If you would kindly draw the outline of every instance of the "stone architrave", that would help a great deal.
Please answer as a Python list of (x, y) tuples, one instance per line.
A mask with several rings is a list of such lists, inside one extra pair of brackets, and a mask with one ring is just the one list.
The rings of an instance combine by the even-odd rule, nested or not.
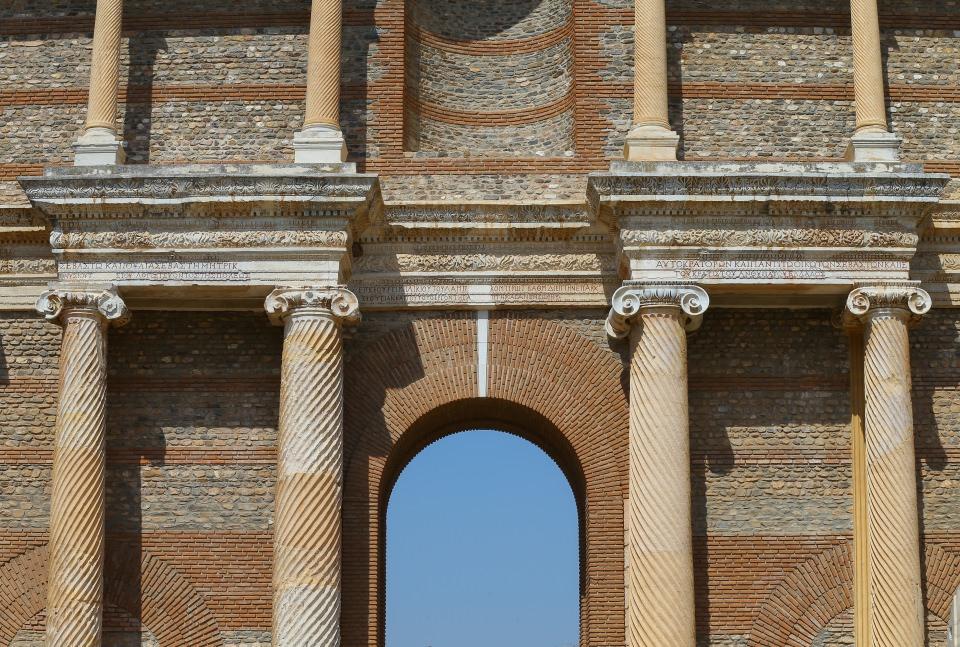
[(303, 129), (294, 135), (295, 163), (338, 163), (347, 160), (347, 149), (339, 121), (342, 13), (342, 0), (313, 0), (312, 4), (309, 40), (305, 117)]
[(341, 323), (355, 323), (359, 318), (358, 301), (351, 291), (341, 287), (278, 288), (266, 298), (265, 308), (272, 322), (284, 327), (278, 443), (279, 449), (274, 535), (273, 606), (273, 643), (275, 647), (338, 647), (340, 643), (341, 571), (341, 515), (343, 468), (343, 372)]
[(627, 558), (626, 643), (628, 647), (696, 647), (696, 632), (690, 472), (690, 456), (686, 333), (697, 328), (710, 302), (706, 291), (695, 285), (630, 281), (614, 292), (606, 332), (617, 339), (629, 336), (630, 353), (629, 490), (625, 521)]
[(75, 145), (75, 165), (81, 166), (122, 164), (126, 159), (122, 143), (117, 136), (117, 111), (123, 5), (123, 0), (97, 0), (87, 115), (84, 132)]
[(634, 112), (632, 126), (625, 140), (624, 158), (629, 161), (656, 160), (676, 160), (679, 137), (670, 127), (668, 116), (668, 84), (665, 0), (635, 0), (634, 52)]
[(851, 139), (847, 154), (848, 159), (859, 162), (896, 162), (899, 158), (900, 138), (889, 131), (886, 116), (884, 77), (882, 63), (877, 0), (851, 0), (851, 20), (853, 48), (853, 66), (856, 118), (856, 131)]
[(63, 327), (51, 495), (46, 640), (48, 647), (99, 647), (101, 643), (103, 604), (103, 561), (104, 557), (106, 353), (108, 324), (121, 325), (128, 320), (128, 310), (115, 289), (92, 289), (62, 285), (54, 286), (39, 297), (36, 310)]
[(847, 298), (845, 317), (862, 323), (864, 332), (864, 420), (867, 498), (867, 541), (870, 617), (872, 644), (878, 647), (920, 647), (924, 642), (924, 617), (921, 586), (920, 549), (908, 326), (931, 309), (931, 297), (915, 282), (887, 282), (855, 287)]

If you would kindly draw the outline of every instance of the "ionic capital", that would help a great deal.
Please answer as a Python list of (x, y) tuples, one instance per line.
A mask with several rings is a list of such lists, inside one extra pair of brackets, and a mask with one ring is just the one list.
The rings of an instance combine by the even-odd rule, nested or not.
[(606, 321), (606, 330), (608, 335), (617, 339), (622, 339), (628, 336), (632, 324), (636, 316), (646, 309), (674, 308), (686, 318), (685, 327), (688, 332), (695, 330), (701, 325), (703, 315), (709, 306), (710, 300), (706, 291), (698, 285), (667, 282), (641, 282), (629, 281), (616, 290), (612, 298), (612, 306)]
[(341, 285), (334, 287), (283, 287), (275, 289), (266, 299), (264, 307), (272, 323), (282, 326), (291, 315), (303, 313), (313, 313), (324, 316), (329, 316), (340, 323), (354, 324), (360, 321), (359, 303), (355, 294)]
[(932, 301), (930, 295), (919, 287), (919, 282), (902, 281), (900, 282), (886, 282), (862, 285), (856, 285), (847, 298), (843, 317), (845, 322), (858, 321), (864, 324), (877, 315), (887, 315), (902, 316), (914, 321), (918, 320), (932, 308)]
[(118, 326), (126, 324), (130, 318), (130, 313), (125, 303), (118, 293), (115, 287), (91, 290), (80, 287), (56, 286), (42, 293), (36, 302), (35, 309), (49, 321), (62, 323), (61, 319), (64, 313), (77, 310), (85, 311), (98, 317), (102, 318), (103, 322)]

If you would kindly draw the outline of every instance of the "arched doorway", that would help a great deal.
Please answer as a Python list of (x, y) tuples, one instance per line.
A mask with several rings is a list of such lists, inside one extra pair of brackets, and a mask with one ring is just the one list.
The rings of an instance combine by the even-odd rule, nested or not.
[(572, 486), (557, 464), (538, 446), (512, 434), (487, 430), (462, 432), (443, 437), (417, 454), (403, 469), (390, 494), (386, 522), (386, 647), (419, 647), (451, 645), (462, 647), (572, 647), (579, 643), (579, 516)]

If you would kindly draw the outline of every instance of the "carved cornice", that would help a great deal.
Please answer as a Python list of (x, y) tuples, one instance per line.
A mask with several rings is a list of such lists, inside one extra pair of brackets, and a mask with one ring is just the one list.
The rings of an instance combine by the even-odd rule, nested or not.
[(706, 291), (697, 285), (665, 282), (649, 282), (629, 281), (616, 290), (612, 298), (610, 311), (606, 323), (607, 335), (620, 340), (628, 336), (634, 319), (644, 308), (676, 308), (686, 315), (685, 328), (689, 331), (697, 330), (702, 322), (703, 315), (709, 306), (710, 300)]
[(347, 231), (295, 231), (291, 230), (275, 231), (188, 231), (180, 232), (139, 230), (135, 231), (65, 232), (55, 229), (50, 236), (50, 244), (55, 249), (130, 249), (134, 250), (167, 249), (247, 248), (252, 250), (263, 247), (345, 247), (349, 239)]
[(41, 294), (36, 303), (35, 309), (49, 321), (60, 322), (64, 313), (74, 310), (81, 310), (90, 312), (102, 317), (104, 321), (115, 326), (121, 326), (129, 322), (130, 314), (128, 308), (114, 287), (102, 289), (86, 289), (80, 286), (54, 286)]
[(294, 314), (316, 313), (322, 316), (331, 316), (340, 323), (355, 324), (360, 320), (359, 302), (355, 294), (343, 286), (335, 287), (283, 287), (275, 289), (266, 299), (264, 307), (272, 323), (276, 325), (283, 325), (288, 317)]
[(917, 234), (909, 231), (881, 231), (862, 228), (820, 228), (812, 221), (809, 228), (772, 225), (763, 227), (744, 221), (742, 229), (720, 226), (713, 228), (692, 225), (684, 228), (650, 229), (621, 229), (621, 240), (624, 246), (703, 246), (716, 247), (739, 246), (763, 246), (789, 248), (829, 247), (884, 248), (915, 248), (919, 238)]
[(197, 169), (197, 175), (157, 173), (153, 175), (129, 175), (119, 172), (109, 176), (86, 175), (76, 176), (61, 174), (38, 177), (24, 177), (19, 180), (31, 202), (60, 202), (106, 200), (188, 201), (202, 199), (229, 199), (237, 201), (271, 198), (306, 198), (313, 199), (346, 198), (363, 199), (368, 197), (375, 182), (374, 176), (355, 174), (330, 175), (305, 177), (278, 174), (248, 175), (230, 173), (219, 170)]
[(865, 285), (856, 285), (847, 298), (844, 313), (844, 322), (858, 321), (864, 324), (873, 317), (891, 313), (917, 321), (931, 309), (932, 303), (930, 295), (919, 287), (919, 282), (905, 281), (903, 282), (887, 282)]

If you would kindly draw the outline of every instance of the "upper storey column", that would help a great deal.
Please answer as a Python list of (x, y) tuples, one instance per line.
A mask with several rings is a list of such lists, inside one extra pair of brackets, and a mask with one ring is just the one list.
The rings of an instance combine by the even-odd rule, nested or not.
[(885, 95), (882, 63), (877, 0), (851, 0), (851, 9), (856, 117), (856, 131), (848, 147), (847, 156), (853, 161), (898, 161), (900, 139), (888, 131), (885, 107)]
[(309, 41), (305, 116), (304, 128), (294, 136), (295, 163), (340, 163), (347, 159), (347, 151), (339, 120), (341, 56), (342, 0), (313, 0), (311, 14)]
[(119, 66), (123, 5), (123, 0), (97, 0), (86, 124), (84, 132), (75, 145), (75, 166), (123, 164), (125, 157), (122, 142), (117, 137), (117, 94), (119, 79)]
[(103, 584), (106, 363), (107, 325), (122, 324), (129, 318), (126, 306), (114, 290), (89, 291), (66, 288), (53, 289), (41, 294), (36, 309), (49, 320), (58, 322), (63, 328), (60, 363), (50, 516), (46, 643), (49, 647), (100, 647), (102, 630)]
[(868, 592), (872, 647), (921, 647), (924, 643), (917, 491), (908, 326), (931, 309), (931, 300), (926, 292), (910, 282), (890, 282), (858, 287), (851, 292), (846, 303), (846, 317), (858, 320), (864, 326), (864, 430), (866, 459)]
[(336, 647), (340, 646), (341, 570), (341, 521), (343, 454), (343, 372), (341, 322), (355, 322), (359, 317), (357, 297), (343, 287), (325, 288), (279, 288), (269, 295), (264, 305), (273, 323), (284, 326), (278, 442), (279, 451), (274, 534), (273, 609), (273, 645), (277, 647)]
[(629, 456), (629, 498), (626, 511), (627, 555), (626, 643), (628, 647), (696, 647), (696, 635), (692, 525), (686, 332), (697, 328), (710, 302), (706, 291), (695, 285), (630, 281), (615, 292), (607, 325), (608, 334), (620, 338), (630, 336)]
[(634, 112), (632, 126), (625, 141), (624, 158), (629, 161), (656, 160), (676, 160), (679, 136), (671, 130), (668, 118), (667, 54), (665, 0), (635, 0), (634, 55)]

